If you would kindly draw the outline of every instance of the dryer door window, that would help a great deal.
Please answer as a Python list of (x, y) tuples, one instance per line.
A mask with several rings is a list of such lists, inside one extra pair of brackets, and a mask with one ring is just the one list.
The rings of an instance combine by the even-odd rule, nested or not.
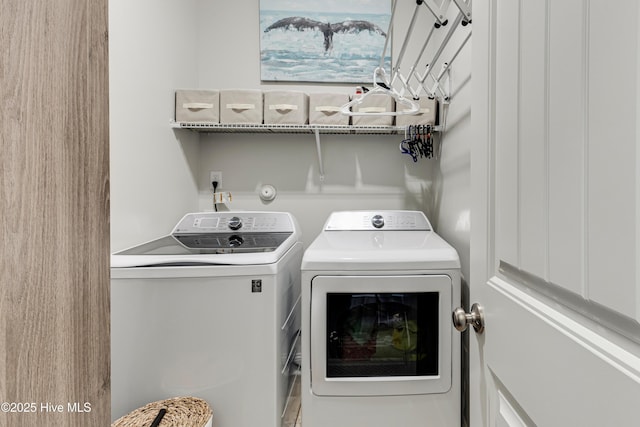
[(451, 351), (453, 330), (450, 319), (452, 303), (452, 281), (448, 275), (409, 275), (405, 276), (316, 276), (311, 283), (311, 317), (310, 332), (311, 354), (311, 387), (314, 394), (342, 396), (425, 394), (446, 392), (451, 386)]
[(327, 293), (326, 341), (327, 347), (327, 378), (427, 376), (438, 375), (438, 316), (439, 292), (402, 292), (398, 293)]

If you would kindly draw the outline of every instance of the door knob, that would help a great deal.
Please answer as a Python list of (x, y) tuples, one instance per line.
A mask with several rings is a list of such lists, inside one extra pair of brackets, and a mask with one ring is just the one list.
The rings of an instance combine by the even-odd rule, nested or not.
[(470, 323), (478, 334), (482, 334), (484, 330), (484, 319), (483, 308), (478, 303), (474, 303), (471, 308), (471, 313), (466, 313), (462, 307), (458, 307), (453, 311), (452, 316), (453, 325), (458, 331), (462, 332), (466, 330)]

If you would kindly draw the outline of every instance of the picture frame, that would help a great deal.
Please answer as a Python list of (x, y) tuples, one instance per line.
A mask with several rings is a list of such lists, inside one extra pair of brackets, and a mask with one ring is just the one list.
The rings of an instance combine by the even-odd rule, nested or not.
[[(321, 2), (306, 0), (260, 0), (260, 52), (261, 80), (271, 82), (372, 83), (375, 68), (380, 66), (386, 39), (391, 18), (392, 0), (328, 0)], [(387, 49), (384, 53), (383, 66), (386, 70), (391, 71), (391, 44), (389, 40)]]

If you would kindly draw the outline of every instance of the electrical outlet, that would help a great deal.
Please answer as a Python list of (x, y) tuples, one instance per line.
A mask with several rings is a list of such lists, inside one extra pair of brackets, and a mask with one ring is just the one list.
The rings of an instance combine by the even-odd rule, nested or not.
[(216, 181), (218, 184), (216, 189), (220, 189), (222, 186), (222, 172), (220, 171), (210, 171), (209, 187), (213, 190), (212, 182)]

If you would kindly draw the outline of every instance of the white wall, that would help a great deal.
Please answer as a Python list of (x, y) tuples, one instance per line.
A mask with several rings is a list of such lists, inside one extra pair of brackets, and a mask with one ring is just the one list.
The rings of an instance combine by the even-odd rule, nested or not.
[(168, 0), (110, 0), (109, 5), (110, 104), (111, 210), (111, 247), (113, 251), (151, 239), (170, 230), (185, 212), (197, 209), (197, 189), (196, 176), (199, 147), (197, 135), (186, 133), (177, 137), (168, 125), (174, 113), (174, 89), (197, 86), (197, 33), (195, 24), (197, 9), (195, 0), (172, 1)]
[[(370, 209), (428, 209), (432, 198), (432, 187), (429, 164), (434, 165), (435, 161), (420, 161), (416, 164), (407, 156), (402, 156), (398, 149), (400, 136), (357, 136), (321, 135), (325, 175), (324, 183), (319, 178), (314, 135), (260, 135), (215, 135), (202, 138), (201, 175), (201, 209), (211, 209), (211, 199), (207, 181), (209, 170), (223, 170), (223, 189), (233, 193), (233, 203), (228, 206), (234, 209), (283, 210), (292, 212), (301, 225), (305, 242), (310, 243), (320, 230), (329, 213), (335, 210)], [(258, 190), (262, 184), (273, 184), (279, 192), (273, 203), (265, 204), (258, 198)]]
[[(431, 218), (436, 225), (438, 233), (456, 248), (460, 256), (462, 264), (463, 282), (465, 286), (469, 276), (470, 244), (470, 189), (471, 145), (474, 139), (470, 124), (471, 114), (471, 40), (469, 40), (454, 61), (451, 68), (451, 87), (452, 99), (450, 104), (446, 106), (447, 112), (440, 161), (436, 164), (433, 178), (434, 196)], [(443, 54), (443, 58), (451, 58), (457, 48), (461, 46), (468, 28), (455, 34)], [(455, 18), (451, 12), (449, 18), (450, 22)]]
[[(294, 89), (308, 92), (333, 91), (352, 93), (354, 85), (306, 84), (262, 84), (260, 80), (259, 47), (259, 3), (254, 0), (170, 2), (135, 2), (131, 5), (121, 0), (111, 0), (112, 181), (112, 244), (115, 249), (166, 233), (183, 213), (190, 210), (211, 210), (208, 171), (215, 170), (224, 172), (221, 190), (233, 192), (233, 201), (229, 209), (283, 210), (292, 212), (301, 224), (306, 245), (313, 240), (331, 211), (353, 209), (416, 209), (425, 211), (440, 234), (456, 246), (463, 261), (463, 274), (468, 277), (469, 111), (468, 82), (470, 71), (467, 46), (452, 68), (452, 89), (455, 95), (450, 106), (440, 161), (421, 159), (416, 163), (397, 149), (402, 136), (321, 135), (325, 175), (324, 183), (319, 178), (314, 135), (219, 134), (201, 135), (189, 131), (169, 130), (168, 121), (173, 113), (173, 91), (177, 88), (227, 88)], [(412, 64), (432, 23), (423, 6), (403, 64), (407, 67)], [(397, 7), (393, 48), (395, 62), (416, 2), (400, 2)], [(266, 205), (259, 199), (257, 191), (263, 183), (273, 184), (279, 190), (276, 200)], [(150, 101), (142, 116), (131, 102), (130, 90)], [(440, 37), (448, 27), (443, 27), (436, 37)], [(142, 71), (131, 74), (134, 68)]]

